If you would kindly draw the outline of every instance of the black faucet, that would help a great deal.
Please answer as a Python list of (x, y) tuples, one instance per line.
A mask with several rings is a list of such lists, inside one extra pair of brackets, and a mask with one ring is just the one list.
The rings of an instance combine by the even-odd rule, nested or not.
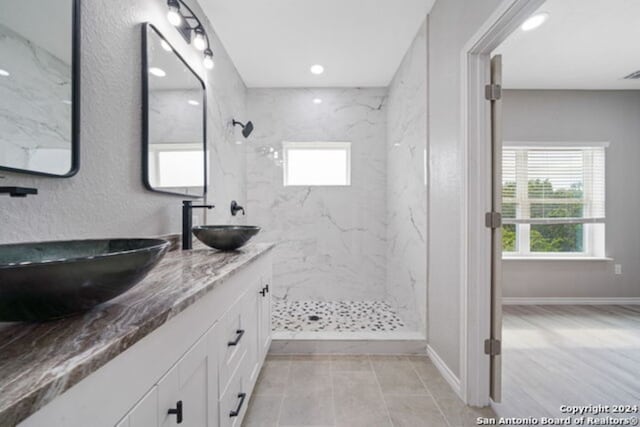
[(245, 211), (243, 207), (238, 204), (234, 199), (231, 203), (230, 209), (232, 216), (236, 216), (238, 211), (242, 211), (242, 214), (245, 215)]
[(186, 250), (192, 249), (192, 210), (195, 208), (203, 208), (210, 209), (214, 208), (214, 205), (193, 205), (193, 201), (187, 200), (183, 201), (182, 214), (182, 248)]

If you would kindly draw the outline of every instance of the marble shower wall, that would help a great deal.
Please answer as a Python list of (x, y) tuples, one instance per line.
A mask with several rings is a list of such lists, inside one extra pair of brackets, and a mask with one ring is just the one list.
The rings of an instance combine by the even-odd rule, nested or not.
[[(264, 227), (257, 240), (278, 242), (274, 254), (274, 298), (290, 300), (383, 300), (385, 296), (386, 268), (386, 89), (249, 89), (247, 97), (248, 118), (256, 125), (247, 152), (247, 213), (249, 222)], [(295, 142), (322, 141), (352, 142), (352, 170), (351, 187), (284, 187), (281, 160), (283, 141)], [(324, 101), (318, 105), (311, 101), (319, 97)]]
[(389, 87), (387, 109), (387, 219), (388, 223), (387, 234), (387, 300), (396, 310), (407, 325), (424, 332), (426, 324), (427, 284), (427, 188), (426, 177), (427, 141), (427, 25), (425, 21), (404, 58)]

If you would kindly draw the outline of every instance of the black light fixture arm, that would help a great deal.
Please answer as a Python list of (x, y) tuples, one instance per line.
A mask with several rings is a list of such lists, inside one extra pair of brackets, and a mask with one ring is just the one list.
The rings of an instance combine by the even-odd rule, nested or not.
[[(206, 40), (207, 49), (211, 47), (209, 37), (200, 20), (190, 7), (182, 0), (168, 0), (167, 4), (170, 6), (177, 3), (182, 7), (183, 7), (187, 10), (189, 14), (187, 15), (181, 12), (180, 13), (186, 24), (189, 31), (194, 31), (197, 29), (201, 29), (204, 36)], [(188, 21), (194, 21), (198, 24), (194, 25)]]

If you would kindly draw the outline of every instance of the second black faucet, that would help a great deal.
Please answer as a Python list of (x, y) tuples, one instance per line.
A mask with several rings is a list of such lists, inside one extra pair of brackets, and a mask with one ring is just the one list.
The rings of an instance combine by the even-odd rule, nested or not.
[(188, 200), (183, 201), (182, 214), (182, 249), (185, 250), (192, 249), (192, 243), (193, 239), (192, 234), (192, 221), (193, 223), (192, 214), (192, 210), (195, 208), (203, 208), (210, 209), (214, 208), (214, 205), (193, 205), (193, 201)]

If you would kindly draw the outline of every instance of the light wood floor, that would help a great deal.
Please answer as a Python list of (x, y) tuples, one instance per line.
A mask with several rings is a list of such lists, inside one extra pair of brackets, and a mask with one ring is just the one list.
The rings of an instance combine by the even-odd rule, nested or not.
[(503, 325), (503, 403), (495, 407), (499, 416), (561, 416), (559, 409), (561, 404), (576, 405), (600, 404), (619, 405), (625, 404), (640, 405), (640, 306), (505, 306)]

